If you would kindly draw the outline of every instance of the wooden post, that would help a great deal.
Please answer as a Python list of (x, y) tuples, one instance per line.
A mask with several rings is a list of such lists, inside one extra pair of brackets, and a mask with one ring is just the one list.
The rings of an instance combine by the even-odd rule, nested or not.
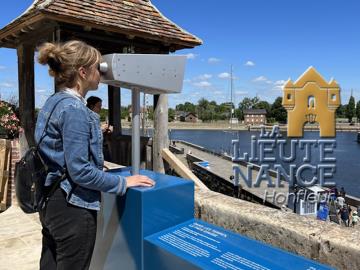
[(152, 142), (151, 140), (151, 145), (149, 145), (149, 144), (145, 146), (146, 160), (146, 166), (145, 168), (149, 170), (152, 170), (153, 168), (153, 163), (152, 154), (153, 156), (152, 149)]
[(168, 148), (164, 148), (162, 151), (162, 155), (165, 161), (169, 163), (170, 167), (173, 168), (178, 175), (186, 179), (190, 179), (195, 182), (195, 186), (200, 188), (201, 189), (206, 190), (210, 190), (193, 172), (176, 157)]
[(110, 86), (109, 84), (108, 89), (108, 118), (109, 124), (113, 126), (113, 135), (111, 141), (111, 151), (112, 161), (118, 163), (120, 162), (120, 159), (119, 142), (117, 138), (118, 135), (122, 134), (121, 119), (121, 89), (118, 87)]
[[(61, 42), (61, 32), (60, 28), (56, 27), (54, 30), (53, 35), (53, 42), (57, 43)], [(54, 77), (54, 88), (55, 92), (59, 92), (60, 90), (60, 89), (56, 82), (56, 80)]]
[(20, 124), (24, 131), (25, 138), (28, 145), (34, 145), (35, 141), (34, 139), (35, 121), (35, 105), (34, 72), (34, 45), (22, 43), (17, 49), (18, 61), (18, 73), (19, 95)]
[(168, 147), (169, 143), (168, 132), (168, 98), (166, 94), (159, 95), (154, 95), (154, 124), (153, 147), (153, 171), (161, 173), (165, 173), (164, 162), (161, 154), (163, 149)]
[(109, 116), (109, 124), (113, 126), (114, 130), (113, 130), (115, 134), (121, 134), (121, 89), (118, 87), (110, 86), (109, 84), (108, 89), (108, 100), (109, 112), (108, 110)]

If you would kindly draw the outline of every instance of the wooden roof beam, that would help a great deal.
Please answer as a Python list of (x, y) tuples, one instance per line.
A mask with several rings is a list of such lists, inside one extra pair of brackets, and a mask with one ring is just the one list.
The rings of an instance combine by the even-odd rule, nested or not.
[[(132, 45), (136, 48), (147, 49), (152, 49), (155, 47), (159, 48), (159, 43), (156, 43), (156, 41), (139, 38), (136, 37), (132, 40), (127, 39), (127, 36), (118, 33), (114, 33), (106, 36), (98, 34), (97, 32), (104, 32), (98, 29), (94, 29), (90, 32), (79, 32), (79, 29), (76, 29), (73, 27), (65, 25), (59, 25), (63, 35), (68, 37), (72, 36), (91, 41), (107, 42), (108, 43), (117, 44), (121, 46), (127, 46)], [(166, 47), (162, 47), (159, 49), (168, 51)]]
[[(164, 43), (163, 42), (171, 44), (177, 44), (173, 47), (178, 48), (192, 48), (197, 46), (190, 41), (188, 42), (184, 40), (182, 41), (164, 37), (162, 36), (155, 36), (148, 33), (144, 33), (139, 31), (134, 30), (120, 29), (115, 29), (114, 27), (105, 25), (98, 24), (94, 22), (87, 22), (87, 25), (91, 26), (92, 28), (115, 33), (127, 35), (133, 35), (137, 37), (140, 37), (146, 40), (150, 40)], [(70, 18), (59, 15), (47, 14), (46, 18), (56, 21), (60, 23), (62, 22), (67, 24), (71, 24), (81, 26), (82, 22), (81, 20), (74, 18)]]
[(25, 33), (27, 33), (35, 30), (36, 28), (32, 26), (28, 25), (26, 26), (25, 27), (20, 29), (20, 32)]

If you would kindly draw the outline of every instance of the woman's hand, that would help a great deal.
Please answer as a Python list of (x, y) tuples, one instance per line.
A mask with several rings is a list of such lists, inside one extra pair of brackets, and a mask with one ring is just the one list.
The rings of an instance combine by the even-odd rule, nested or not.
[(107, 134), (111, 134), (113, 131), (113, 126), (109, 125), (105, 123), (103, 124), (101, 124), (101, 129), (103, 133), (107, 135)]
[(152, 187), (155, 183), (153, 180), (146, 176), (142, 175), (135, 175), (127, 177), (126, 178), (126, 182), (127, 188), (137, 186)]

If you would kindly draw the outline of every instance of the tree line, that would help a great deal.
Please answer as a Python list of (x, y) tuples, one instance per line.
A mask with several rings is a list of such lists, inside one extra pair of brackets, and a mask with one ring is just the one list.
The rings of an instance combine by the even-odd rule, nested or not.
[[(175, 114), (175, 111), (191, 112), (197, 114), (199, 119), (205, 122), (230, 119), (231, 110), (232, 108), (234, 113), (232, 116), (237, 118), (240, 120), (244, 120), (244, 111), (248, 109), (265, 109), (267, 113), (266, 116), (268, 123), (275, 123), (273, 122), (283, 123), (287, 123), (287, 112), (282, 105), (282, 97), (277, 97), (273, 103), (261, 100), (257, 97), (250, 98), (246, 97), (236, 106), (230, 102), (218, 104), (214, 101), (209, 101), (203, 98), (198, 101), (198, 104), (194, 104), (190, 102), (185, 102), (185, 103), (176, 105), (175, 110), (169, 108), (169, 119), (174, 119), (170, 115)], [(355, 98), (351, 95), (347, 104), (341, 105), (336, 109), (336, 117), (347, 119), (349, 123), (353, 123), (354, 117), (360, 122), (360, 100), (355, 104)]]
[(350, 124), (354, 122), (354, 117), (356, 117), (357, 122), (360, 122), (360, 101), (357, 102), (355, 107), (355, 98), (351, 95), (349, 99), (348, 104), (342, 105), (339, 106), (336, 111), (336, 117), (339, 118), (346, 118)]
[[(281, 123), (286, 123), (287, 119), (287, 113), (285, 109), (282, 105), (282, 97), (277, 97), (273, 103), (261, 100), (257, 97), (250, 98), (246, 96), (236, 107), (234, 103), (228, 102), (217, 104), (217, 101), (209, 101), (204, 98), (200, 99), (196, 105), (190, 102), (186, 102), (176, 105), (175, 109), (169, 107), (168, 114), (169, 121), (174, 121), (176, 112), (192, 113), (196, 114), (198, 118), (204, 122), (208, 122), (222, 120), (229, 120), (231, 116), (237, 118), (241, 121), (244, 120), (244, 110), (251, 109), (265, 109), (267, 113), (266, 116), (268, 124), (276, 122)], [(336, 117), (347, 119), (349, 123), (352, 123), (355, 117), (359, 123), (360, 121), (360, 100), (355, 105), (355, 98), (351, 95), (347, 104), (341, 105), (336, 109)], [(121, 106), (121, 118), (129, 120), (131, 104), (127, 106)], [(101, 121), (107, 121), (108, 110), (103, 108), (100, 113)], [(148, 119), (153, 121), (153, 106), (147, 107)], [(231, 111), (233, 111), (233, 115), (231, 115)], [(40, 109), (36, 109), (37, 112)]]
[[(274, 122), (285, 123), (287, 118), (287, 113), (285, 109), (282, 105), (282, 97), (276, 98), (274, 102), (270, 103), (266, 101), (261, 100), (257, 97), (252, 98), (245, 97), (236, 107), (234, 103), (229, 102), (217, 104), (217, 101), (209, 101), (204, 98), (200, 99), (196, 105), (190, 102), (186, 102), (182, 104), (177, 104), (175, 110), (180, 111), (197, 114), (198, 118), (204, 122), (207, 122), (221, 120), (229, 120), (231, 116), (237, 118), (240, 120), (244, 120), (244, 110), (249, 109), (265, 109), (267, 113), (266, 116), (268, 122)], [(230, 114), (233, 112), (233, 115)]]

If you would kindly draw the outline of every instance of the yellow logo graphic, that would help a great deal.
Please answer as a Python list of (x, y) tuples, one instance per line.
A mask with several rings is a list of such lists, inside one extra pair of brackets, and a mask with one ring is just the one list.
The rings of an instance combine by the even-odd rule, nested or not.
[(283, 99), (282, 104), (287, 111), (288, 117), (288, 137), (302, 137), (304, 125), (307, 123), (318, 123), (320, 128), (320, 137), (335, 137), (335, 111), (340, 104), (340, 88), (336, 81), (333, 78), (328, 84), (322, 77), (313, 67), (309, 67), (298, 79), (294, 84), (290, 79), (285, 83), (283, 93)]

